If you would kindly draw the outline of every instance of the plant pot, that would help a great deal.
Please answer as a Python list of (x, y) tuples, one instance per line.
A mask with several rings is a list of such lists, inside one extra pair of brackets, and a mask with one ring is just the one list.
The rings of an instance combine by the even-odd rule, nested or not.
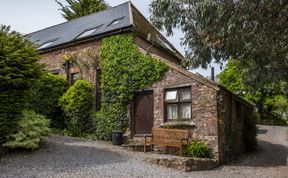
[(113, 130), (112, 133), (112, 144), (114, 145), (121, 146), (119, 145), (123, 144), (123, 132), (120, 130)]

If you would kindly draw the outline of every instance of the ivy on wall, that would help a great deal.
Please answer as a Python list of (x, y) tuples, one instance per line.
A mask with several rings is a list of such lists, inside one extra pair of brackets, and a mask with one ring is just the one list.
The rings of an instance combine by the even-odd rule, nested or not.
[(149, 55), (142, 53), (136, 44), (134, 44), (134, 36), (125, 34), (126, 35), (116, 35), (104, 38), (101, 45), (100, 54), (101, 78), (102, 106), (100, 111), (95, 115), (94, 122), (95, 120), (96, 137), (100, 139), (109, 140), (111, 139), (112, 130), (116, 129), (124, 131), (127, 127), (128, 122), (127, 113), (127, 105), (133, 98), (135, 91), (147, 88), (157, 81), (161, 80), (164, 74), (169, 69), (166, 65)]

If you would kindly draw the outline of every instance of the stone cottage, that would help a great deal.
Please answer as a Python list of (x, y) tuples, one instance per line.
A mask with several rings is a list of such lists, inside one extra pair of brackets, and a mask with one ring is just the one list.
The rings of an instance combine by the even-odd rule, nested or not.
[[(134, 100), (129, 106), (129, 128), (126, 134), (130, 139), (141, 137), (145, 134), (151, 133), (152, 127), (160, 127), (166, 124), (176, 125), (180, 123), (185, 128), (189, 130), (191, 140), (203, 140), (209, 144), (213, 149), (214, 157), (221, 162), (237, 155), (244, 151), (243, 132), (245, 120), (249, 119), (253, 110), (252, 106), (244, 100), (222, 86), (201, 76), (192, 73), (180, 67), (183, 57), (173, 46), (135, 7), (130, 1), (113, 8), (82, 17), (40, 30), (27, 35), (30, 40), (38, 45), (38, 49), (42, 57), (40, 63), (45, 64), (47, 70), (55, 74), (66, 75), (71, 86), (79, 74), (79, 70), (68, 63), (63, 61), (63, 55), (76, 53), (87, 50), (92, 50), (97, 54), (101, 45), (101, 38), (116, 34), (131, 33), (136, 36), (134, 42), (143, 52), (146, 52), (165, 63), (169, 68), (162, 80), (153, 84), (152, 87), (142, 91), (137, 91)], [(96, 69), (91, 78), (86, 75), (86, 78), (100, 86), (100, 81), (101, 67), (96, 65)], [(100, 88), (97, 87), (95, 109), (99, 109), (100, 105)]]

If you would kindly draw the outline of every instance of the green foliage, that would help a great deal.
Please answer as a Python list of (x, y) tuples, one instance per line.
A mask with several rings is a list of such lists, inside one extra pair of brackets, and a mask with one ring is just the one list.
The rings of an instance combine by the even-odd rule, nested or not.
[(58, 104), (58, 101), (60, 97), (64, 94), (68, 87), (68, 83), (66, 79), (61, 76), (50, 74), (52, 73), (45, 73), (41, 76), (40, 80), (37, 85), (36, 84), (33, 88), (32, 94), (33, 92), (33, 97), (31, 97), (30, 108), (37, 112), (36, 113), (44, 115), (51, 120), (51, 126), (55, 128), (58, 128), (63, 129), (64, 127), (63, 112)]
[(59, 9), (63, 12), (62, 16), (67, 20), (71, 20), (80, 17), (88, 15), (95, 12), (101, 11), (107, 9), (108, 5), (104, 0), (67, 0), (65, 1), (69, 4), (68, 5), (64, 5), (60, 2), (56, 0), (55, 0), (57, 4), (62, 8)]
[(22, 36), (22, 35), (14, 31), (11, 32), (9, 27), (0, 25), (0, 30), (0, 143), (6, 142), (6, 136), (11, 133), (15, 132), (15, 127), (18, 117), (21, 113), (24, 108), (27, 107), (28, 99), (30, 96), (30, 90), (31, 88), (39, 77), (41, 72), (40, 67), (36, 62), (39, 58), (39, 56), (33, 44)]
[(123, 130), (123, 129), (127, 127), (128, 122), (127, 115), (127, 111), (126, 106), (124, 106), (118, 103), (113, 104), (109, 102), (109, 106), (102, 106), (103, 108), (101, 111), (94, 114), (93, 118), (94, 128), (96, 129), (95, 136), (96, 138), (104, 140), (109, 140), (113, 139), (111, 134), (113, 130), (119, 128)]
[(19, 120), (18, 120), (16, 125), (17, 129), (17, 133), (13, 134), (12, 133), (9, 137), (8, 142), (4, 143), (3, 146), (11, 148), (18, 148), (35, 149), (39, 147), (39, 145), (44, 138), (50, 133), (49, 124), (49, 120), (46, 119), (45, 116), (37, 114), (33, 111), (24, 110)]
[[(143, 53), (139, 50), (138, 46), (133, 43), (134, 37), (130, 35), (115, 35), (103, 39), (100, 51), (100, 63), (102, 71), (101, 78), (102, 106), (101, 111), (96, 114), (96, 118), (94, 120), (99, 138), (109, 140), (111, 137), (111, 132), (113, 129), (122, 130), (126, 129), (128, 121), (126, 116), (127, 112), (126, 106), (133, 98), (135, 90), (145, 89), (155, 82), (161, 80), (162, 76), (168, 70), (167, 66), (150, 56)], [(101, 127), (104, 122), (105, 127)]]
[(288, 120), (287, 109), (288, 111), (288, 103), (286, 87), (287, 89), (287, 83), (283, 82), (274, 83), (272, 82), (267, 82), (260, 86), (256, 85), (246, 84), (243, 78), (247, 78), (246, 71), (252, 66), (249, 63), (244, 66), (240, 64), (240, 62), (236, 60), (229, 60), (223, 72), (218, 75), (220, 84), (224, 85), (226, 87), (232, 91), (243, 97), (247, 100), (255, 104), (257, 108), (260, 115), (260, 120), (269, 120), (269, 116), (278, 116), (279, 122), (283, 121)]
[(251, 67), (248, 72), (254, 77), (248, 77), (250, 83), (256, 85), (270, 81), (271, 83), (281, 81), (288, 82), (288, 75), (287, 71), (288, 67), (288, 22), (288, 5), (287, 1), (271, 0), (264, 0), (254, 1), (248, 0), (234, 1), (192, 0), (188, 1), (178, 0), (154, 0), (151, 4), (151, 21), (160, 29), (165, 29), (168, 35), (173, 35), (173, 29), (178, 28), (185, 34), (182, 43), (187, 46), (187, 53), (186, 57), (190, 60), (190, 65), (193, 67), (203, 66), (205, 69), (214, 58), (217, 62), (221, 62), (231, 58), (240, 59), (243, 63), (248, 59), (252, 60)]
[(200, 158), (212, 158), (212, 150), (208, 145), (201, 141), (193, 141), (188, 145), (186, 150), (188, 155), (193, 157)]
[(59, 102), (64, 112), (65, 117), (65, 121), (67, 128), (68, 132), (69, 130), (73, 136), (83, 136), (83, 135), (91, 130), (91, 125), (92, 123), (90, 117), (92, 109), (92, 102), (93, 98), (92, 93), (92, 85), (90, 82), (83, 80), (77, 80), (72, 87), (69, 88), (65, 94), (60, 98)]
[(257, 137), (256, 139), (257, 133), (257, 125), (256, 127), (257, 119), (257, 114), (255, 111), (252, 116), (250, 116), (246, 117), (244, 121), (243, 134), (243, 141), (245, 146), (245, 150), (248, 152), (251, 152), (256, 150), (257, 146)]

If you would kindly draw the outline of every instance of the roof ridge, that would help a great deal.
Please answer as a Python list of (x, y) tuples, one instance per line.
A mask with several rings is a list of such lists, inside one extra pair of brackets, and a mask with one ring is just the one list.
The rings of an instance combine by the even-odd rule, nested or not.
[(68, 20), (64, 22), (50, 26), (43, 29), (38, 30), (24, 35), (27, 36), (28, 36), (38, 32), (52, 28), (58, 26), (68, 23), (74, 22), (79, 20), (80, 19), (87, 18), (85, 17), (91, 16), (97, 14), (98, 14), (112, 10), (120, 6), (125, 4), (129, 4), (130, 1), (128, 1), (123, 3), (122, 3), (118, 5), (108, 9), (96, 12), (83, 16), (70, 20)]

